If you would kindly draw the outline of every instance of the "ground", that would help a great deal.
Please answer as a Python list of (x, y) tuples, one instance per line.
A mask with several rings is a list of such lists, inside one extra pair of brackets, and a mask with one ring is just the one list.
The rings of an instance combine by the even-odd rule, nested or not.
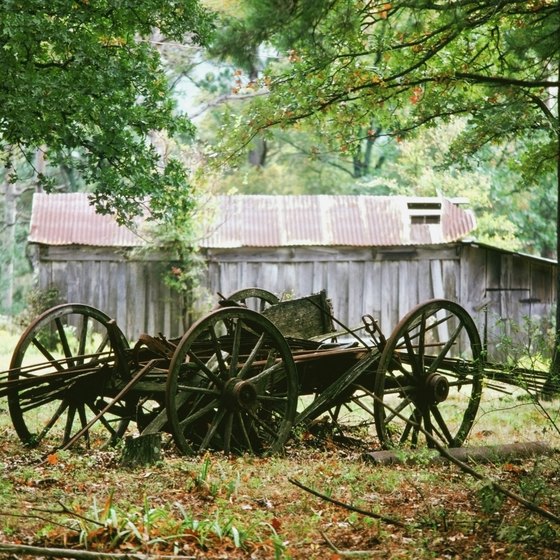
[[(364, 453), (375, 449), (378, 443), (358, 438), (344, 442), (333, 439), (328, 430), (321, 434), (306, 432), (291, 440), (283, 456), (263, 458), (253, 456), (229, 457), (214, 453), (195, 457), (180, 456), (171, 442), (164, 446), (163, 457), (156, 465), (131, 469), (120, 464), (122, 447), (92, 450), (75, 447), (66, 451), (24, 448), (11, 423), (5, 398), (0, 401), (0, 558), (21, 559), (32, 557), (21, 551), (2, 552), (3, 543), (127, 554), (137, 552), (188, 558), (297, 559), (336, 560), (340, 558), (427, 559), (557, 559), (560, 548), (560, 525), (496, 491), (492, 480), (559, 517), (560, 513), (560, 455), (557, 450), (531, 458), (472, 465), (488, 479), (479, 481), (457, 467), (443, 462), (431, 462), (427, 453), (416, 453), (409, 463), (382, 467), (364, 460)], [(542, 403), (522, 391), (506, 387), (498, 391), (494, 382), (486, 388), (467, 446), (538, 441), (560, 450), (560, 400)], [(358, 509), (360, 513), (315, 496), (295, 483)], [(0, 336), (0, 344), (13, 349), (13, 344)], [(0, 360), (0, 370), (7, 368), (10, 359)]]
[[(40, 546), (131, 553), (135, 551), (200, 558), (291, 558), (295, 559), (359, 557), (393, 559), (478, 559), (483, 558), (554, 559), (560, 546), (560, 527), (494, 491), (489, 484), (477, 481), (453, 465), (430, 463), (425, 454), (409, 465), (376, 466), (364, 461), (362, 450), (328, 442), (294, 443), (282, 458), (230, 457), (210, 454), (193, 458), (179, 457), (170, 445), (160, 463), (149, 467), (126, 469), (119, 464), (120, 449), (90, 452), (74, 450), (44, 456), (22, 447), (9, 426), (1, 432), (2, 479), (0, 489), (1, 541)], [(560, 508), (560, 456), (554, 453), (526, 460), (477, 466), (482, 472), (558, 515)], [(391, 519), (383, 521), (330, 503), (294, 485), (293, 480), (340, 501)], [(10, 558), (26, 558), (18, 553)]]

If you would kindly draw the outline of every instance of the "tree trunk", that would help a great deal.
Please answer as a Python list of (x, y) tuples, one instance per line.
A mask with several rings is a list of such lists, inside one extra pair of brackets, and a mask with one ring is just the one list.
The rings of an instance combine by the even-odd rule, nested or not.
[[(549, 377), (550, 385), (557, 386), (560, 379), (560, 307), (559, 303), (560, 287), (560, 270), (557, 264), (555, 276), (556, 282), (556, 305), (555, 344)], [(560, 111), (556, 117), (557, 164), (557, 207), (556, 230), (556, 259), (557, 263), (560, 257)], [(557, 89), (557, 107), (560, 102), (560, 86)], [(560, 65), (559, 63), (558, 74), (558, 78), (560, 82)], [(546, 391), (548, 383), (543, 387)]]
[(1, 286), (3, 292), (2, 301), (2, 312), (10, 314), (13, 306), (14, 286), (14, 258), (17, 209), (17, 195), (14, 184), (10, 182), (10, 168), (6, 169), (5, 182), (1, 189), (4, 191), (4, 224), (0, 231), (2, 231), (2, 242), (4, 258), (0, 265), (2, 272), (1, 276), (4, 280), (3, 286)]

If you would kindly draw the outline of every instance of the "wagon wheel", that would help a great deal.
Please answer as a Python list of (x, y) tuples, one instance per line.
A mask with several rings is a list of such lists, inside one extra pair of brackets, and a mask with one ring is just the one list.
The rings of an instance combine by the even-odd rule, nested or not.
[(482, 362), (480, 338), (474, 322), (466, 310), (454, 302), (443, 300), (432, 300), (413, 308), (396, 326), (380, 358), (375, 383), (374, 417), (378, 436), (384, 447), (404, 446), (415, 448), (424, 443), (433, 447), (433, 441), (422, 432), (419, 426), (443, 446), (458, 447), (463, 443), (473, 424), (481, 397), (482, 379)]
[(183, 453), (192, 454), (208, 449), (234, 453), (248, 452), (262, 454), (279, 452), (290, 434), (297, 407), (297, 373), (290, 349), (283, 336), (270, 321), (258, 313), (248, 309), (231, 307), (216, 310), (194, 324), (182, 338), (172, 358), (167, 382), (166, 405), (171, 432), (178, 447)]
[(261, 312), (268, 306), (277, 304), (279, 302), (279, 298), (273, 293), (263, 289), (254, 287), (239, 290), (228, 296), (225, 300), (245, 304), (249, 307), (258, 311)]
[[(30, 447), (44, 444), (50, 447), (64, 447), (104, 407), (112, 395), (117, 395), (116, 386), (121, 376), (126, 377), (127, 369), (123, 359), (128, 344), (123, 334), (109, 317), (95, 308), (80, 304), (64, 304), (52, 308), (41, 315), (25, 330), (17, 344), (12, 357), (8, 379), (8, 406), (14, 428), (22, 442)], [(119, 402), (80, 438), (88, 447), (108, 442), (113, 443), (124, 434), (129, 421), (131, 405), (124, 399)]]

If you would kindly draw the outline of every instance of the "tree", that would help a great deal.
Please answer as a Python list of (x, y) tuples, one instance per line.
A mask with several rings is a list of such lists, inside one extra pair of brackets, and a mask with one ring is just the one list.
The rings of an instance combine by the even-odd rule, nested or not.
[[(433, 0), (396, 0), (391, 2), (355, 0), (306, 0), (284, 3), (273, 0), (244, 0), (244, 25), (280, 49), (290, 49), (278, 63), (270, 67), (255, 88), (267, 89), (268, 95), (255, 98), (242, 117), (237, 117), (235, 134), (228, 138), (230, 149), (236, 150), (270, 127), (285, 127), (304, 122), (332, 138), (342, 150), (350, 150), (362, 141), (373, 115), (385, 134), (404, 138), (425, 127), (434, 127), (460, 117), (467, 120), (467, 126), (454, 145), (455, 161), (469, 162), (487, 146), (504, 146), (502, 165), (516, 171), (511, 182), (511, 191), (527, 192), (542, 185), (551, 185), (551, 177), (556, 175), (556, 191), (545, 196), (557, 200), (560, 181), (560, 128), (558, 107), (560, 80), (560, 4), (555, 0), (456, 0), (452, 2)], [(560, 205), (556, 205), (556, 254), (560, 254)], [(560, 373), (560, 352), (552, 369)], [(557, 306), (557, 323), (560, 327), (560, 306)], [(560, 278), (558, 274), (557, 289), (560, 294)]]
[[(349, 153), (370, 134), (373, 116), (381, 134), (405, 139), (422, 127), (433, 127), (460, 117), (467, 120), (467, 126), (454, 145), (455, 159), (467, 162), (487, 146), (505, 146), (501, 166), (510, 165), (525, 190), (555, 171), (558, 151), (557, 89), (560, 52), (560, 7), (553, 1), (509, 1), (462, 0), (450, 3), (429, 1), (366, 2), (345, 0), (281, 3), (271, 0), (244, 0), (246, 17), (241, 23), (262, 41), (267, 40), (280, 49), (290, 49), (278, 63), (268, 66), (263, 77), (253, 85), (269, 94), (254, 98), (245, 115), (237, 119), (235, 134), (227, 138), (235, 150), (265, 129), (305, 122), (331, 139), (332, 144)], [(515, 140), (515, 151), (507, 152)], [(233, 31), (242, 24), (236, 21)]]
[[(212, 19), (196, 0), (105, 0), (93, 2), (86, 0), (4, 0), (0, 5), (0, 65), (3, 75), (0, 84), (0, 156), (5, 167), (11, 169), (7, 180), (13, 183), (19, 180), (13, 161), (15, 150), (33, 163), (30, 154), (40, 149), (49, 167), (61, 166), (74, 170), (93, 191), (92, 200), (101, 213), (115, 213), (120, 222), (127, 223), (143, 211), (146, 198), (150, 197), (150, 210), (156, 218), (168, 218), (174, 212), (182, 212), (192, 205), (188, 187), (188, 172), (178, 157), (164, 157), (149, 140), (154, 130), (170, 136), (182, 134), (192, 137), (193, 127), (186, 117), (177, 114), (158, 50), (149, 40), (155, 29), (168, 39), (202, 44), (212, 29)], [(46, 172), (39, 172), (36, 179), (43, 188), (52, 189), (55, 185)]]

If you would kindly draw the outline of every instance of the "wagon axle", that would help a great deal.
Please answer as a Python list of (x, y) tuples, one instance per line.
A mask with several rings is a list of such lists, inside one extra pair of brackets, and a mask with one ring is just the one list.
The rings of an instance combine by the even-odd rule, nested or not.
[(427, 377), (424, 388), (426, 399), (430, 404), (435, 404), (444, 402), (449, 396), (450, 387), (448, 379), (443, 375), (436, 373), (432, 373)]
[(228, 410), (235, 411), (244, 410), (248, 411), (254, 409), (256, 406), (258, 401), (257, 396), (257, 391), (252, 382), (236, 378), (231, 378), (226, 384), (222, 398), (224, 403)]

